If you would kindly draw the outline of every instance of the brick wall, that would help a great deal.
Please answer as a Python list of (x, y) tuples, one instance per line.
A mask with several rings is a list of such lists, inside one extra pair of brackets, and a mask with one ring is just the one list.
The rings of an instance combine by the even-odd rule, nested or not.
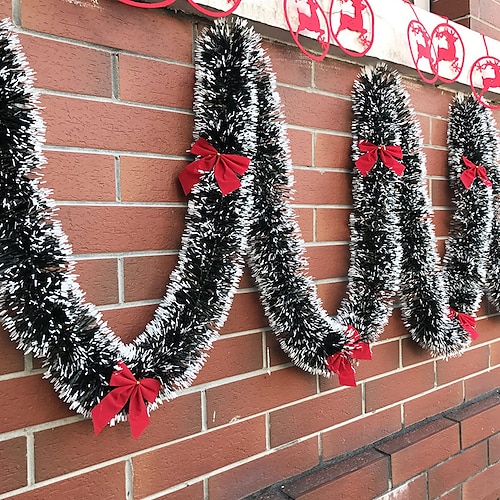
[(473, 30), (495, 39), (500, 40), (500, 2), (497, 0), (431, 0), (431, 11), (435, 13), (446, 17)]
[[(58, 400), (50, 384), (42, 378), (41, 362), (17, 351), (4, 333), (0, 331), (0, 498), (33, 499), (64, 498), (136, 499), (143, 498), (234, 500), (374, 442), (498, 388), (500, 377), (500, 319), (485, 301), (479, 313), (478, 330), (481, 338), (460, 358), (447, 361), (432, 359), (409, 340), (397, 311), (373, 349), (374, 359), (357, 368), (358, 388), (341, 388), (335, 380), (319, 379), (291, 366), (269, 329), (249, 273), (245, 274), (224, 329), (194, 385), (151, 415), (151, 424), (137, 442), (132, 440), (127, 423), (106, 429), (96, 438), (91, 425)], [(88, 297), (102, 310), (104, 317), (124, 341), (130, 341), (149, 321), (176, 262), (186, 203), (176, 178), (186, 162), (192, 131), (193, 41), (201, 19), (163, 11), (134, 9), (112, 0), (0, 0), (0, 15), (14, 18), (30, 63), (37, 72), (47, 130), (45, 178), (59, 205), (59, 214), (77, 256), (79, 280)], [(344, 293), (349, 254), (347, 219), (350, 207), (350, 91), (360, 66), (333, 58), (316, 63), (301, 55), (295, 46), (266, 42), (277, 76), (287, 118), (296, 180), (295, 207), (306, 244), (311, 270), (326, 308), (334, 314)], [(447, 234), (450, 209), (446, 161), (446, 116), (452, 93), (405, 78), (423, 130), (436, 223), (441, 249)], [(490, 474), (496, 474), (499, 440), (494, 439)]]

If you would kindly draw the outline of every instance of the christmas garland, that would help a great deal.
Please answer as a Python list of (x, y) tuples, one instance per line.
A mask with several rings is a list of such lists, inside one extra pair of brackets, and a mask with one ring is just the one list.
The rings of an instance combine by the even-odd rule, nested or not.
[[(134, 342), (125, 346), (102, 321), (99, 313), (93, 305), (86, 302), (73, 273), (70, 247), (58, 221), (54, 217), (54, 205), (40, 185), (37, 169), (44, 163), (41, 149), (43, 132), (32, 75), (22, 54), (18, 39), (7, 21), (0, 24), (0, 191), (2, 195), (2, 216), (0, 220), (0, 306), (2, 323), (20, 349), (44, 358), (45, 376), (52, 381), (59, 396), (78, 412), (86, 416), (93, 414), (96, 432), (107, 424), (125, 420), (129, 412), (134, 438), (147, 426), (148, 415), (162, 400), (172, 398), (177, 390), (189, 385), (203, 364), (208, 349), (225, 319), (242, 272), (244, 251), (253, 203), (252, 193), (253, 175), (251, 167), (241, 180), (241, 188), (223, 197), (215, 178), (215, 172), (209, 172), (194, 186), (188, 207), (178, 264), (152, 320)], [(196, 50), (195, 119), (195, 138), (204, 138), (216, 150), (215, 161), (225, 156), (240, 155), (251, 158), (255, 153), (257, 117), (255, 77), (258, 59), (263, 55), (255, 32), (238, 21), (215, 24), (200, 36)]]
[[(495, 126), (491, 111), (480, 104), (472, 95), (466, 96), (459, 94), (453, 100), (450, 107), (448, 133), (448, 161), (453, 204), (456, 208), (451, 220), (450, 229), (450, 236), (447, 242), (444, 260), (445, 274), (450, 301), (450, 315), (474, 338), (478, 337), (475, 328), (475, 314), (479, 308), (487, 277), (489, 286), (497, 287), (498, 265), (493, 256), (489, 256), (489, 250), (493, 247), (492, 230), (498, 218), (493, 215), (500, 212), (495, 196), (500, 181), (497, 163), (498, 155), (498, 145)], [(496, 188), (492, 188), (492, 180), (497, 184)]]

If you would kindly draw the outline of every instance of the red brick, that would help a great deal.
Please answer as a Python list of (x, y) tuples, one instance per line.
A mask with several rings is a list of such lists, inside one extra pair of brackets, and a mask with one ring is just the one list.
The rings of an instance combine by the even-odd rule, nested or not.
[(315, 167), (324, 168), (340, 168), (345, 169), (350, 172), (353, 168), (353, 164), (351, 158), (351, 150), (352, 138), (347, 136), (342, 136), (331, 134), (325, 134), (317, 133), (315, 136), (315, 154), (314, 163)]
[(417, 114), (417, 119), (420, 125), (422, 133), (423, 141), (424, 145), (432, 144), (431, 143), (431, 119), (428, 115)]
[(464, 400), (463, 393), (462, 382), (456, 382), (456, 383), (437, 389), (430, 393), (411, 400), (404, 403), (404, 421), (406, 426), (412, 425), (425, 419), (431, 416), (450, 409), (462, 404)]
[(405, 87), (409, 93), (412, 104), (416, 111), (440, 117), (444, 117), (448, 116), (448, 109), (452, 96), (451, 92), (447, 92), (437, 88), (434, 88), (423, 82), (413, 80), (405, 79), (404, 84)]
[(349, 209), (341, 209), (337, 208), (333, 209), (327, 208), (316, 208), (316, 241), (349, 241), (350, 237), (350, 233), (348, 223), (351, 210)]
[(493, 464), (500, 461), (500, 433), (498, 433), (491, 437), (488, 441), (488, 448), (489, 464)]
[(447, 147), (448, 120), (434, 117), (431, 120), (431, 144), (443, 147)]
[(314, 377), (296, 368), (289, 368), (257, 376), (220, 386), (207, 389), (206, 397), (207, 403), (208, 426), (213, 427), (225, 424), (233, 420), (241, 418), (286, 404), (312, 395), (316, 393), (316, 383)]
[(263, 43), (264, 48), (271, 60), (273, 69), (278, 82), (295, 85), (303, 87), (310, 87), (312, 83), (312, 60), (304, 55), (298, 52), (295, 47), (276, 43)]
[(42, 379), (42, 375), (31, 376), (5, 380), (0, 382), (1, 407), (0, 418), (0, 433), (7, 432), (75, 415), (75, 413), (69, 410), (68, 406), (58, 398), (49, 381)]
[(194, 484), (190, 484), (172, 493), (159, 496), (155, 496), (155, 500), (200, 500), (204, 498), (204, 487), (203, 482), (199, 482)]
[(97, 305), (110, 304), (114, 304), (118, 302), (118, 292), (117, 263), (115, 259), (98, 259), (96, 260), (81, 260), (77, 262), (75, 272), (78, 276), (78, 282), (87, 295), (85, 299)]
[(489, 350), (487, 345), (485, 346), (467, 350), (462, 356), (456, 358), (452, 358), (448, 360), (441, 359), (437, 361), (436, 365), (437, 381), (438, 385), (442, 385), (474, 373), (488, 368), (489, 356)]
[(43, 173), (46, 186), (54, 191), (53, 198), (57, 200), (80, 201), (116, 201), (116, 185), (114, 159), (112, 155), (107, 155), (52, 151), (44, 151), (48, 163)]
[(351, 127), (352, 115), (351, 104), (350, 100), (327, 96), (326, 95), (313, 92), (308, 92), (288, 87), (280, 87), (279, 91), (281, 95), (284, 106), (284, 111), (287, 123), (308, 127), (345, 132), (350, 132)]
[(376, 447), (379, 450), (391, 456), (393, 485), (397, 485), (437, 464), (458, 452), (460, 448), (459, 441), (459, 428), (457, 424), (446, 419), (441, 418), (398, 436)]
[(434, 386), (434, 371), (432, 365), (427, 364), (407, 369), (375, 380), (366, 382), (366, 411), (372, 411), (411, 397), (428, 390)]
[(111, 53), (104, 51), (40, 37), (35, 37), (21, 34), (21, 42), (31, 67), (36, 71), (36, 86), (41, 88), (80, 94), (108, 97), (112, 97), (111, 68)]
[(488, 459), (486, 441), (473, 447), (453, 457), (432, 469), (428, 472), (429, 492), (429, 497), (434, 498), (478, 473), (487, 466)]
[(0, 326), (0, 352), (3, 354), (0, 358), (0, 375), (10, 373), (19, 372), (24, 370), (24, 353), (20, 350), (16, 349), (16, 344), (12, 341), (6, 331)]
[[(316, 398), (277, 410), (270, 413), (271, 443), (272, 448), (278, 447), (283, 444), (326, 428), (361, 415), (362, 409), (362, 403), (361, 386), (355, 388), (349, 388), (333, 393), (318, 395)], [(304, 418), (305, 414), (309, 418)]]
[(381, 497), (381, 500), (390, 500), (413, 499), (427, 499), (427, 482), (426, 475), (422, 474), (414, 478), (400, 486), (392, 490)]
[(447, 161), (447, 150), (443, 149), (437, 149), (433, 148), (424, 148), (424, 152), (426, 157), (426, 162), (427, 174), (431, 176), (436, 176), (447, 177), (449, 172)]
[(171, 13), (165, 13), (164, 9), (138, 9), (110, 0), (100, 0), (98, 5), (89, 0), (77, 2), (53, 2), (49, 0), (34, 0), (21, 3), (22, 28), (28, 29), (134, 52), (188, 62), (192, 60), (192, 23)]
[(252, 293), (237, 293), (234, 297), (233, 303), (226, 322), (221, 330), (221, 333), (230, 333), (257, 329), (270, 326), (260, 303), (258, 293), (253, 291)]
[(351, 176), (349, 173), (333, 172), (324, 172), (313, 169), (295, 169), (294, 173), (295, 179), (295, 203), (302, 204), (343, 205), (352, 205), (351, 188)]
[[(198, 393), (188, 394), (167, 402), (151, 414), (150, 423), (139, 440), (132, 440), (129, 422), (124, 422), (112, 427), (107, 427), (96, 437), (94, 433), (91, 420), (80, 421), (75, 423), (42, 431), (35, 434), (35, 447), (36, 481), (42, 481), (123, 456), (200, 432), (202, 427), (201, 418), (201, 399)], [(175, 425), (168, 424), (175, 421)]]
[(371, 500), (387, 490), (389, 486), (389, 462), (387, 457), (374, 450), (367, 450), (330, 466), (307, 475), (284, 486), (283, 491), (292, 498), (299, 500), (323, 500), (332, 499), (332, 493), (335, 492), (335, 498), (355, 498), (361, 500)]
[(309, 131), (289, 128), (287, 131), (289, 141), (291, 158), (293, 165), (310, 166), (312, 165), (312, 133)]
[(85, 498), (96, 498), (110, 500), (126, 497), (125, 462), (121, 462), (82, 474), (77, 476), (57, 482), (10, 497), (16, 500), (43, 500), (61, 498), (68, 500), (79, 500)]
[(146, 326), (152, 319), (157, 306), (155, 305), (146, 305), (144, 306), (126, 307), (106, 310), (102, 312), (104, 321), (106, 321), (111, 329), (119, 336), (124, 343), (129, 343), (134, 340), (137, 336), (143, 332)]
[(318, 445), (316, 437), (282, 448), (269, 454), (221, 473), (209, 478), (208, 483), (209, 494), (210, 498), (231, 499), (241, 498), (260, 489), (309, 469), (318, 464)]
[(403, 335), (407, 335), (407, 331), (402, 320), (401, 316), (400, 309), (394, 309), (388, 324), (385, 328), (380, 338), (381, 340), (385, 340), (391, 338), (397, 338)]
[(349, 249), (348, 245), (331, 245), (327, 246), (308, 246), (305, 256), (309, 260), (308, 273), (315, 279), (321, 279), (345, 277), (347, 274), (349, 263)]
[(480, 498), (486, 500), (497, 500), (500, 489), (500, 463), (497, 463), (463, 484), (462, 489), (462, 500), (477, 500), (479, 491), (481, 496)]
[(178, 180), (178, 174), (186, 165), (186, 161), (178, 161), (159, 158), (153, 158), (126, 156), (122, 156), (120, 160), (120, 176), (121, 200), (125, 202), (186, 202), (187, 199), (183, 192), (180, 184)]
[(184, 221), (185, 209), (178, 207), (101, 206), (61, 206), (58, 213), (63, 223), (63, 228), (69, 238), (74, 254), (85, 253), (96, 253), (176, 249), (180, 247), (181, 235), (184, 228)]
[(170, 274), (179, 260), (177, 255), (156, 255), (154, 256), (132, 257), (123, 259), (124, 283), (124, 291), (125, 301), (130, 302), (155, 299), (160, 299), (165, 294), (165, 290), (168, 283)]
[(410, 338), (405, 338), (401, 340), (402, 348), (402, 359), (404, 367), (412, 365), (418, 363), (428, 362), (432, 362), (432, 358), (429, 351), (421, 348), (417, 343)]
[(350, 98), (354, 81), (358, 78), (360, 70), (360, 66), (328, 58), (316, 63), (314, 67), (315, 85), (320, 90), (342, 95)]
[(399, 405), (385, 410), (364, 416), (363, 418), (354, 422), (348, 423), (330, 431), (322, 432), (322, 455), (324, 460), (326, 460), (342, 455), (371, 444), (396, 432), (401, 429), (401, 411)]
[(343, 282), (329, 283), (319, 284), (317, 287), (318, 295), (322, 302), (323, 308), (332, 316), (336, 314), (340, 305), (341, 301), (345, 296), (347, 287), (347, 281), (341, 281)]
[(223, 336), (213, 343), (213, 347), (209, 352), (209, 358), (198, 376), (196, 380), (196, 384), (201, 384), (262, 369), (263, 364), (262, 355), (262, 333), (258, 332), (253, 334), (227, 338)]
[(432, 202), (433, 206), (447, 207), (451, 207), (451, 194), (448, 180), (432, 179), (431, 184), (431, 188)]
[(265, 418), (262, 416), (210, 432), (206, 432), (190, 439), (143, 454), (133, 457), (134, 477), (134, 495), (141, 497), (146, 496), (236, 462), (265, 451)]
[(434, 211), (433, 221), (435, 226), (435, 232), (436, 236), (447, 236), (449, 233), (450, 220), (452, 215), (452, 212), (448, 210), (440, 210), (438, 209)]
[(0, 442), (0, 466), (2, 473), (2, 480), (0, 483), (0, 494), (20, 488), (27, 484), (26, 437), (19, 437)]
[(176, 112), (147, 108), (115, 102), (104, 102), (45, 94), (40, 101), (44, 108), (43, 117), (47, 125), (46, 144), (54, 145), (139, 152), (147, 152), (174, 155), (185, 155), (191, 144), (192, 125), (192, 116)]
[(464, 383), (465, 389), (465, 399), (470, 400), (478, 397), (481, 395), (491, 391), (499, 386), (500, 374), (500, 367), (496, 368), (481, 374), (465, 379)]
[(491, 436), (500, 431), (500, 394), (495, 394), (461, 409), (457, 410), (447, 415), (448, 418), (460, 423), (462, 448), (464, 449), (478, 442)]
[(314, 209), (310, 208), (295, 208), (293, 213), (295, 213), (301, 234), (301, 236), (305, 242), (309, 242), (314, 240), (314, 224), (313, 220), (314, 214)]
[[(150, 59), (135, 57), (124, 54), (119, 54), (119, 78), (120, 100), (167, 106), (178, 108), (191, 109), (193, 101), (194, 68)], [(147, 75), (147, 80), (145, 83), (145, 75)]]

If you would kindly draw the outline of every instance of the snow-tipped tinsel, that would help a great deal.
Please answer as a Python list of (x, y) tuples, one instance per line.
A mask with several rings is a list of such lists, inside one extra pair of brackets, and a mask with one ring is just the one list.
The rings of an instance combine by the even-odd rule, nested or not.
[(313, 281), (306, 273), (307, 263), (303, 255), (305, 248), (290, 202), (293, 179), (287, 139), (281, 111), (281, 105), (269, 59), (260, 60), (260, 71), (258, 85), (259, 118), (257, 132), (257, 150), (254, 162), (255, 176), (254, 191), (254, 210), (249, 235), (249, 265), (256, 282), (265, 312), (282, 348), (297, 366), (309, 372), (329, 376), (330, 372), (324, 363), (329, 355), (342, 349), (345, 343), (346, 325), (341, 325), (329, 316), (322, 306)]
[[(156, 401), (148, 406), (153, 410), (161, 400), (173, 397), (175, 390), (189, 385), (203, 364), (208, 349), (225, 319), (242, 272), (243, 257), (253, 204), (253, 166), (243, 176), (241, 189), (223, 197), (211, 173), (205, 175), (194, 189), (188, 207), (179, 260), (163, 298), (152, 320), (132, 344), (125, 345), (106, 327), (95, 307), (87, 302), (74, 277), (70, 248), (58, 222), (54, 217), (54, 205), (40, 184), (36, 170), (44, 163), (41, 149), (43, 132), (32, 75), (22, 54), (20, 44), (9, 23), (3, 22), (0, 26), (0, 192), (2, 198), (0, 224), (0, 306), (2, 323), (19, 348), (43, 358), (47, 377), (52, 381), (59, 396), (78, 412), (88, 416), (97, 403), (110, 391), (110, 376), (121, 359), (138, 379), (145, 377), (158, 379), (162, 386)], [(219, 151), (251, 157), (255, 155), (257, 115), (256, 73), (262, 54), (258, 36), (241, 21), (217, 22), (199, 36), (195, 57), (196, 75), (194, 112), (195, 116), (195, 138), (204, 137)], [(125, 407), (113, 421), (127, 419)]]
[(444, 262), (450, 307), (458, 313), (474, 315), (479, 308), (485, 285), (487, 266), (491, 272), (489, 282), (497, 286), (494, 275), (498, 278), (498, 262), (491, 262), (489, 256), (492, 228), (494, 221), (494, 190), (477, 176), (467, 189), (460, 177), (466, 169), (465, 159), (485, 168), (488, 180), (500, 181), (497, 163), (498, 159), (498, 144), (495, 126), (491, 111), (482, 105), (471, 95), (458, 94), (451, 103), (449, 115), (448, 136), (448, 162), (452, 202), (455, 207), (450, 226), (450, 235), (446, 245), (446, 252)]

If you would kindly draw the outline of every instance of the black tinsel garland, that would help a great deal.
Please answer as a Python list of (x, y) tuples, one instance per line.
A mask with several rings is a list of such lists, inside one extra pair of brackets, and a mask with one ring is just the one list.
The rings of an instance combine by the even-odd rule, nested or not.
[[(484, 184), (480, 178), (476, 178), (468, 190), (459, 178), (466, 168), (463, 157), (471, 161), (476, 165), (485, 167), (488, 177), (494, 177), (496, 181), (500, 182), (497, 163), (498, 155), (498, 144), (495, 127), (491, 111), (483, 106), (471, 95), (458, 94), (451, 103), (449, 115), (448, 136), (448, 162), (452, 200), (455, 210), (451, 220), (449, 238), (447, 242), (444, 262), (450, 305), (455, 311), (474, 316), (479, 307), (485, 284), (494, 214), (494, 196), (492, 187)], [(499, 265), (493, 262), (490, 268), (495, 268)]]
[[(119, 360), (123, 360), (137, 378), (150, 377), (158, 379), (162, 385), (159, 396), (149, 409), (154, 409), (162, 400), (174, 397), (174, 391), (189, 385), (203, 364), (208, 349), (225, 319), (242, 272), (244, 251), (253, 203), (252, 192), (253, 177), (252, 166), (242, 179), (242, 188), (223, 198), (213, 178), (213, 173), (207, 174), (195, 188), (189, 204), (178, 264), (171, 276), (170, 283), (152, 321), (132, 344), (124, 345), (103, 323), (95, 306), (86, 302), (74, 276), (70, 248), (58, 222), (54, 217), (54, 207), (35, 172), (44, 162), (41, 151), (43, 130), (33, 84), (33, 79), (11, 25), (5, 21), (0, 24), (0, 189), (2, 196), (0, 227), (0, 306), (2, 323), (19, 348), (45, 359), (46, 377), (50, 379), (59, 395), (72, 408), (86, 416), (110, 390), (109, 379)], [(221, 152), (253, 157), (255, 153), (257, 112), (256, 61), (262, 57), (259, 39), (244, 23), (236, 20), (232, 22), (218, 22), (199, 37), (196, 51), (195, 118), (195, 138), (204, 137)], [(115, 417), (114, 422), (127, 419), (125, 408)]]

